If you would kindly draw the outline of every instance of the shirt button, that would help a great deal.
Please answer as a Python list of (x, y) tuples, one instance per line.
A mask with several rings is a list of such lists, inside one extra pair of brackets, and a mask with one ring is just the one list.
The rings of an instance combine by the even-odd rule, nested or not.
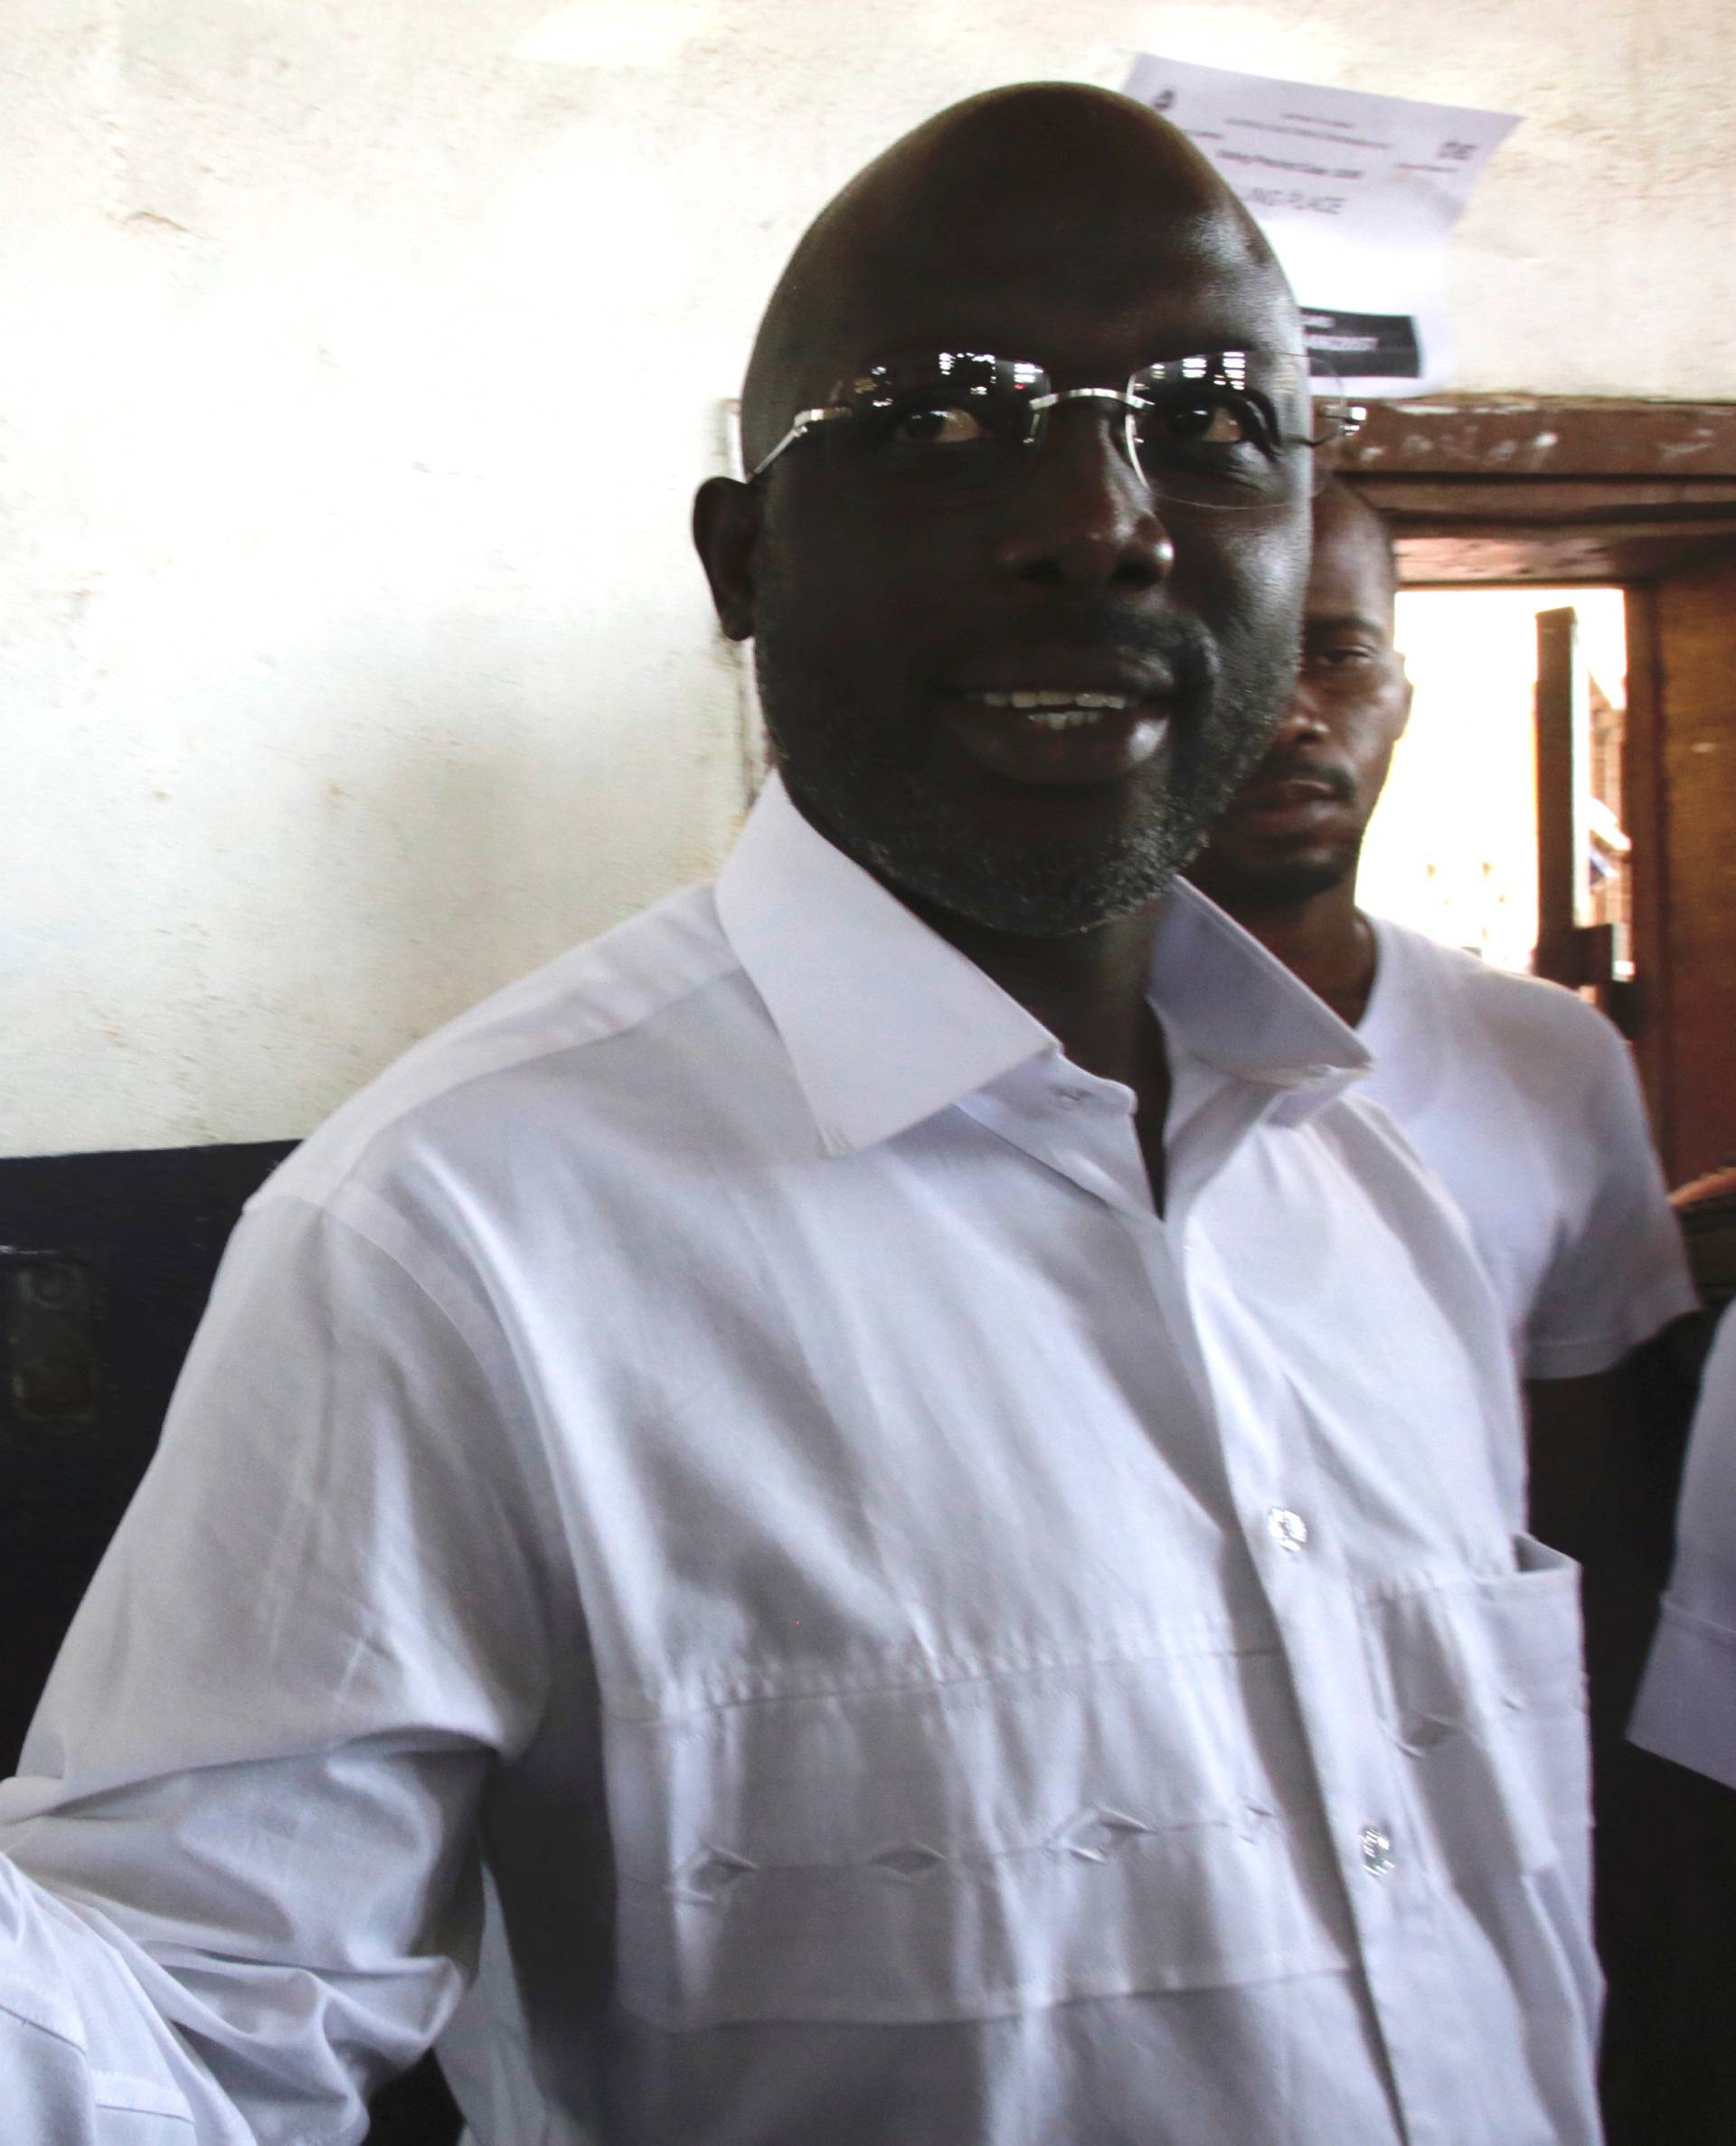
[(1270, 1509), (1267, 1517), (1267, 1525), (1269, 1533), (1281, 1548), (1293, 1554), (1300, 1552), (1309, 1541), (1309, 1531), (1306, 1523), (1298, 1514), (1288, 1508), (1276, 1507)]
[(1383, 1877), (1391, 1874), (1396, 1867), (1392, 1852), (1392, 1843), (1389, 1835), (1379, 1828), (1372, 1825), (1363, 1828), (1358, 1838), (1363, 1869), (1371, 1876)]

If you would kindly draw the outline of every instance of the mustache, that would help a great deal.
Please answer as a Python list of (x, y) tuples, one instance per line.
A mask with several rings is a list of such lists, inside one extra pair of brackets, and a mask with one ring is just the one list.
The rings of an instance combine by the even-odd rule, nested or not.
[(1349, 772), (1337, 763), (1316, 760), (1305, 752), (1272, 752), (1261, 761), (1243, 786), (1246, 791), (1288, 780), (1304, 780), (1325, 789), (1335, 801), (1349, 805), (1354, 799), (1354, 783)]
[[(1214, 641), (1200, 623), (1184, 616), (1149, 615), (1109, 598), (1079, 596), (1036, 615), (1021, 616), (1016, 629), (993, 637), (995, 655), (1016, 657), (1021, 650), (1075, 649), (1097, 657), (1158, 666), (1170, 673), (1178, 698), (1195, 704), (1211, 699), (1218, 682), (1221, 663)], [(942, 651), (937, 667), (943, 675), (960, 662), (985, 652), (985, 641), (976, 638)]]

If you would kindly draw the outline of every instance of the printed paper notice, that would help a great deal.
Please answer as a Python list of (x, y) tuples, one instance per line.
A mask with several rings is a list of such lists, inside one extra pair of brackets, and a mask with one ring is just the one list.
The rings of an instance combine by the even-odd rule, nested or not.
[(1334, 371), (1353, 395), (1393, 398), (1437, 391), (1448, 383), (1453, 356), (1443, 303), (1446, 243), (1486, 165), (1518, 120), (1509, 116), (1308, 85), (1139, 55), (1127, 92), (1169, 118), (1205, 153), (1253, 213), (1277, 251), (1299, 300), (1316, 372)]

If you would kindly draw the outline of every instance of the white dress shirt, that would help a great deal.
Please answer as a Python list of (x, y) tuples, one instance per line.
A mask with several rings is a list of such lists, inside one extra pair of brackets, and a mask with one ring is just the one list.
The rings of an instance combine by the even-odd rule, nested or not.
[(1678, 1514), (1675, 1564), (1630, 1732), (1635, 1743), (1736, 1789), (1736, 1314), (1725, 1310), (1706, 1364), (1684, 1469)]
[(1546, 1381), (1606, 1371), (1673, 1319), (1699, 1309), (1678, 1226), (1671, 1211), (1629, 1049), (1613, 1026), (1571, 992), (1543, 980), (1513, 975), (1385, 920), (1370, 918), (1378, 948), (1374, 988), (1358, 1032), (1375, 1061), (1360, 1092), (1382, 1105), (1460, 1206), (1494, 1282), (1524, 1377)]
[(153, 1467), (76, 1621), (0, 1817), (0, 2098), (54, 2146), (336, 2146), (363, 2134), (360, 2093), (435, 2037), (474, 1966), (485, 1859), (506, 1939), (485, 1962), (484, 2006), (503, 2021), (499, 2115), (472, 2112), (484, 2146), (1586, 2146), (1596, 2139), (1582, 1693), (1574, 1568), (1524, 1538), (1517, 1397), (1497, 1309), (1461, 1226), (1381, 1118), (1342, 1096), (1366, 1055), (1350, 1032), (1204, 899), (1181, 887), (1165, 912), (1151, 989), (1175, 1061), (1166, 1214), (1155, 1213), (1126, 1089), (1073, 1067), (1040, 1024), (803, 822), (774, 782), (713, 892), (686, 892), (514, 988), (409, 1054), (278, 1171), (240, 1225)]

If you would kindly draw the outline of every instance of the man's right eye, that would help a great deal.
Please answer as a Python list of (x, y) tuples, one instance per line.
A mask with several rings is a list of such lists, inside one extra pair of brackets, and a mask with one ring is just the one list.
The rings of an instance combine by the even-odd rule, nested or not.
[(890, 439), (901, 445), (943, 448), (973, 444), (988, 437), (986, 426), (969, 410), (954, 404), (927, 404), (907, 408), (896, 417), (890, 429)]

